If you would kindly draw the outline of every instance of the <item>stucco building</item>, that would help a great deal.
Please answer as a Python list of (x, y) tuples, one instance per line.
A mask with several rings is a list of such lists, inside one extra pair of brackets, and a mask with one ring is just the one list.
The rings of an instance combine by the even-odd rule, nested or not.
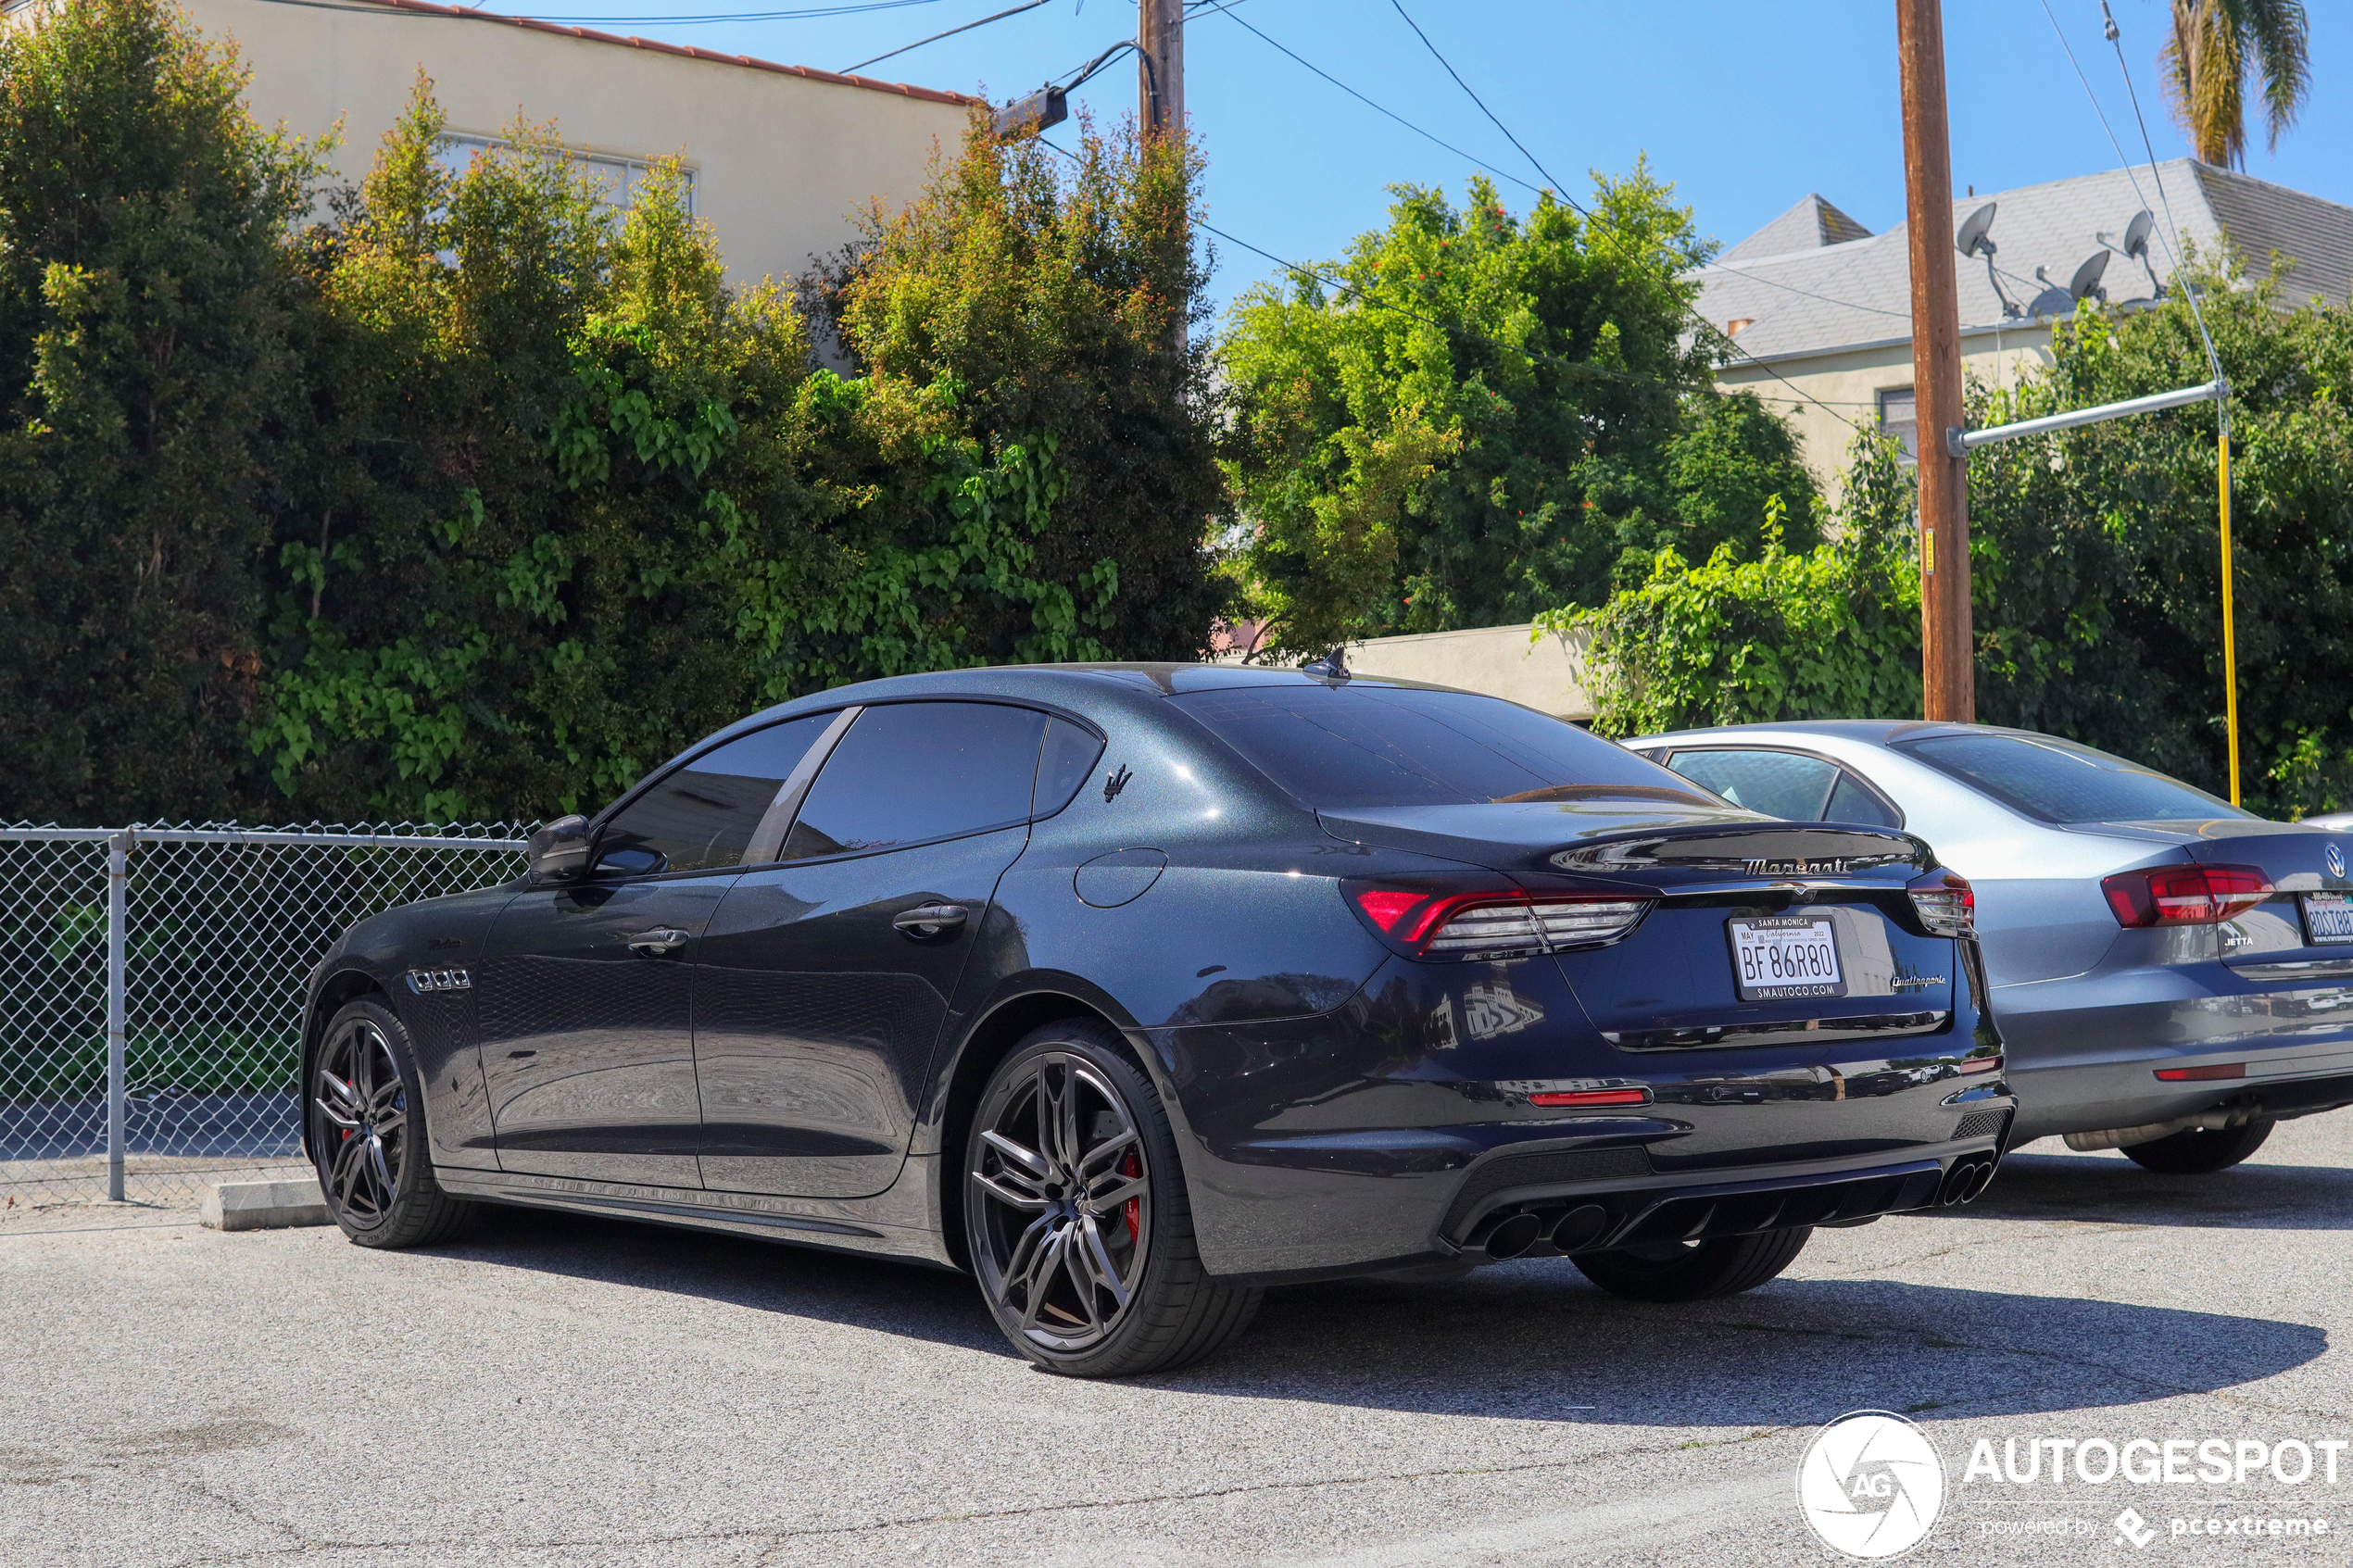
[(691, 174), (693, 209), (713, 227), (733, 282), (791, 279), (851, 236), (850, 213), (876, 197), (894, 206), (919, 194), (935, 146), (953, 150), (973, 99), (950, 93), (414, 0), (337, 0), (333, 4), (291, 4), (279, 0), (181, 0), (206, 35), (233, 40), (251, 73), (247, 102), (258, 121), (312, 137), (341, 125), (338, 171), (356, 182), (404, 107), (422, 67), (447, 115), (456, 158), (496, 140), (519, 119), (549, 122), (623, 199), (649, 159), (677, 153)]
[[(1833, 492), (1856, 426), (1883, 428), (1914, 441), (1908, 241), (1901, 225), (1875, 234), (1818, 194), (1810, 194), (1700, 271), (1699, 315), (1730, 335), (1743, 355), (1719, 371), (1721, 383), (1750, 390), (1791, 418), (1811, 469)], [(1965, 196), (1954, 204), (1957, 231), (1984, 208), (1994, 209), (1982, 230), (1993, 249), (1957, 258), (1966, 375), (1997, 387), (2050, 363), (2051, 321), (2076, 308), (2071, 286), (2087, 266), (2095, 290), (2112, 307), (2145, 307), (2172, 278), (2172, 260), (2156, 182), (2145, 167)], [(2318, 295), (2341, 304), (2353, 287), (2353, 208), (2196, 160), (2177, 159), (2156, 169), (2186, 245), (2209, 255), (2225, 236), (2246, 257), (2251, 277), (2284, 264), (2279, 302), (2292, 308)]]

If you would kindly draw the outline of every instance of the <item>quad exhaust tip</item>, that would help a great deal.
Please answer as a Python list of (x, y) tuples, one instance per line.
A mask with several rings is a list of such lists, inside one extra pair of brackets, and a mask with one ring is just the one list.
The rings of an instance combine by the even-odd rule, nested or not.
[(1939, 1192), (1939, 1203), (1948, 1207), (1972, 1202), (1989, 1186), (1997, 1168), (1997, 1158), (1990, 1154), (1966, 1157), (1956, 1161), (1944, 1176)]
[(1489, 1234), (1484, 1248), (1491, 1258), (1501, 1261), (1517, 1258), (1530, 1249), (1543, 1235), (1543, 1223), (1535, 1213), (1520, 1212), (1504, 1220)]

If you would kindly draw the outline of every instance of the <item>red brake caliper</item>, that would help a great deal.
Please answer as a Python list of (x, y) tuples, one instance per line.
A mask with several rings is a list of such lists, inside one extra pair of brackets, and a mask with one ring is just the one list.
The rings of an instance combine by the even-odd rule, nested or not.
[[(1124, 1218), (1131, 1245), (1138, 1239), (1140, 1226), (1140, 1198), (1131, 1198), (1124, 1204)], [(1121, 1174), (1132, 1177), (1143, 1173), (1139, 1154), (1132, 1149), (1123, 1160), (1120, 1169)]]

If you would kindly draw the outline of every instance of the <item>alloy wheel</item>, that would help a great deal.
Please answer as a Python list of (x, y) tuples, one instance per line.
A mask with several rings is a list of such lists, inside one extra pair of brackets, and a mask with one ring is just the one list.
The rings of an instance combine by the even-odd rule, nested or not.
[(999, 1086), (984, 1108), (968, 1191), (976, 1210), (975, 1262), (989, 1298), (1027, 1339), (1048, 1350), (1068, 1353), (1096, 1346), (1114, 1331), (1137, 1296), (1150, 1244), (1152, 1206), (1145, 1144), (1130, 1109), (1099, 1070), (1076, 1054), (1049, 1050), (1029, 1060), (1027, 1075)]
[(321, 1120), (315, 1143), (329, 1196), (346, 1218), (363, 1225), (373, 1225), (387, 1215), (400, 1193), (408, 1149), (408, 1105), (406, 1086), (390, 1044), (380, 1027), (363, 1017), (348, 1021), (330, 1040), (320, 1055), (313, 1102)]

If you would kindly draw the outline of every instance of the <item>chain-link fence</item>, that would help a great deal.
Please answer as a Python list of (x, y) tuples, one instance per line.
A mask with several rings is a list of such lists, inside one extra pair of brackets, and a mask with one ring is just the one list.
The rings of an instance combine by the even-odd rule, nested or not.
[(299, 1145), (299, 1059), (305, 983), (313, 965), (341, 931), (370, 914), (419, 899), (498, 884), (522, 873), (526, 829), (511, 823), (422, 828), (405, 824), (378, 832), (229, 827), (92, 829), (0, 827), (0, 1228), (87, 1225), (197, 1202), (206, 1185), (224, 1174), (306, 1175)]

